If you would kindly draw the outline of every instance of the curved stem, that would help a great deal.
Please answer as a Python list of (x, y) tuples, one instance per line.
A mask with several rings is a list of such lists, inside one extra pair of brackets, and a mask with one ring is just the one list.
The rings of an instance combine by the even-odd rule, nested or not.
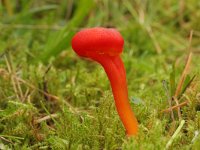
[(126, 129), (127, 135), (129, 136), (138, 134), (137, 133), (138, 127), (138, 123), (136, 118), (134, 114), (131, 109), (128, 98), (128, 92), (126, 80), (126, 75), (124, 66), (122, 61), (119, 55), (115, 56), (99, 55), (100, 56), (95, 56), (91, 59), (93, 59), (100, 63), (104, 68), (105, 72), (106, 72), (111, 84), (113, 94), (115, 101), (116, 108), (121, 120), (122, 120), (123, 124)]

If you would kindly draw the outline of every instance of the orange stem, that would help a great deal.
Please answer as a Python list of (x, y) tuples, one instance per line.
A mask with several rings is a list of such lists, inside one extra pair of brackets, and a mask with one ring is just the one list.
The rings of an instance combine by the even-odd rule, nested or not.
[(137, 133), (138, 127), (138, 123), (136, 118), (131, 108), (128, 97), (128, 92), (126, 80), (126, 74), (124, 66), (122, 61), (119, 55), (115, 56), (101, 55), (97, 55), (99, 56), (94, 56), (91, 58), (99, 62), (104, 68), (105, 72), (106, 72), (111, 84), (113, 95), (115, 100), (115, 104), (117, 109), (117, 111), (123, 124), (126, 129), (126, 132), (128, 136), (136, 135)]

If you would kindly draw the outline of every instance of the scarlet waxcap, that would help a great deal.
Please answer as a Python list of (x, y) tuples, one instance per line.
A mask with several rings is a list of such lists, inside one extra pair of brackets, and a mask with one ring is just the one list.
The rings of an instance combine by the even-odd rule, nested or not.
[(93, 28), (90, 28), (79, 31), (81, 32), (76, 33), (72, 39), (72, 47), (76, 53), (80, 56), (84, 57), (88, 57), (90, 53), (101, 54), (116, 55), (120, 54), (123, 50), (124, 41), (123, 38), (120, 33), (116, 30), (112, 28), (108, 28), (97, 27)]

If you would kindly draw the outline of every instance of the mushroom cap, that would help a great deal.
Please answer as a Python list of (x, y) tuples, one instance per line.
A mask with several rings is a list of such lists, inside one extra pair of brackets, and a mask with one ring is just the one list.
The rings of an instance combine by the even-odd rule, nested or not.
[(123, 50), (124, 41), (123, 38), (120, 33), (116, 30), (112, 28), (108, 28), (97, 27), (93, 28), (84, 29), (75, 34), (73, 38), (72, 39), (72, 47), (76, 53), (80, 56), (85, 57), (89, 57), (91, 53), (92, 54), (96, 54), (119, 55)]

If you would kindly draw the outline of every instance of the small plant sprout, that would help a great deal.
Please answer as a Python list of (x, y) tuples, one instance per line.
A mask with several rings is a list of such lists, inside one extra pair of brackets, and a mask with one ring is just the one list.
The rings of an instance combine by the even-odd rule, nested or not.
[(79, 56), (92, 59), (92, 60), (96, 61), (102, 65), (110, 81), (117, 111), (123, 124), (126, 129), (127, 136), (132, 136), (137, 134), (138, 127), (138, 123), (136, 118), (133, 113), (130, 106), (128, 96), (128, 92), (126, 80), (126, 74), (123, 62), (120, 56), (123, 50), (124, 40), (120, 33), (114, 29), (110, 28), (110, 29), (98, 27), (94, 27), (96, 28), (91, 28), (82, 30), (73, 36), (72, 41), (72, 48)]

